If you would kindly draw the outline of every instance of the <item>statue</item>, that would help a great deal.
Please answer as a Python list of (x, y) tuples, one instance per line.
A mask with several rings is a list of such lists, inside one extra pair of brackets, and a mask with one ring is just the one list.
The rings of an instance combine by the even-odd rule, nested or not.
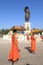
[(24, 12), (25, 10), (25, 21), (27, 21), (27, 23), (30, 18), (30, 14), (29, 7), (25, 7)]

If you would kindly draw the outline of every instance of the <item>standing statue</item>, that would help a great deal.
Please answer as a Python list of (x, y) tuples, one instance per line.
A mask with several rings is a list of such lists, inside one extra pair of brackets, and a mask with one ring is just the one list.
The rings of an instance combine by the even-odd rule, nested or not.
[(30, 18), (30, 14), (29, 7), (25, 7), (24, 12), (25, 10), (25, 21), (27, 21), (27, 23)]

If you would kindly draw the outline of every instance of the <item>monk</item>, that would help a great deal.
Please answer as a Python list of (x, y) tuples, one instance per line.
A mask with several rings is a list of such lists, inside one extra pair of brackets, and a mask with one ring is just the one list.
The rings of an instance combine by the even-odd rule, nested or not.
[(35, 54), (36, 52), (36, 39), (34, 33), (32, 31), (31, 36), (31, 46), (30, 51)]
[[(18, 46), (18, 42), (16, 37), (16, 33), (13, 33), (12, 36), (11, 41), (12, 39), (12, 42), (10, 52), (8, 58), (9, 61), (17, 62), (15, 61), (19, 60), (20, 56)], [(13, 32), (14, 32), (14, 31), (13, 30)]]

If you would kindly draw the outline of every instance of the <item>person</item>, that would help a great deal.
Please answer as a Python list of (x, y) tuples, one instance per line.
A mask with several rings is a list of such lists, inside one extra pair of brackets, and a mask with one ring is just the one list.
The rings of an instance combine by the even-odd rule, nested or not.
[(17, 62), (18, 59), (19, 61), (20, 56), (19, 52), (18, 43), (16, 36), (16, 34), (13, 29), (12, 39), (11, 37), (12, 42), (10, 52), (8, 56), (8, 61)]
[(36, 52), (36, 39), (33, 31), (31, 34), (30, 40), (31, 38), (31, 46), (30, 51), (35, 54)]
[(40, 35), (41, 41), (43, 41), (43, 36), (41, 32)]

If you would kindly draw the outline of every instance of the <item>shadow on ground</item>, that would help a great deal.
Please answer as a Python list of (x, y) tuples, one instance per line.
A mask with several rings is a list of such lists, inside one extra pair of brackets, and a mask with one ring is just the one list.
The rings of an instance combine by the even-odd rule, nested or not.
[(26, 47), (24, 48), (28, 50), (26, 51), (30, 51), (28, 52), (32, 53), (30, 49), (30, 47)]
[(26, 65), (31, 65), (27, 63)]

